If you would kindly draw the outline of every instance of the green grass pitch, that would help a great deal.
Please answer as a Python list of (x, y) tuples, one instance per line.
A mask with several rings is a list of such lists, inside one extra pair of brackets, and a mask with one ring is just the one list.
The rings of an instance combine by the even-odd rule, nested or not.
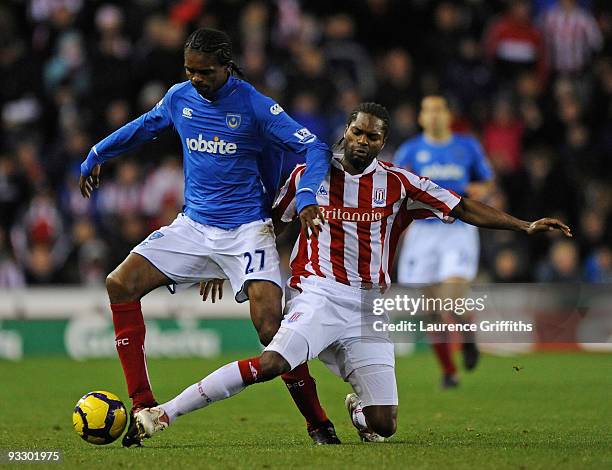
[[(398, 359), (397, 368), (400, 401), (399, 432), (386, 444), (363, 444), (359, 442), (343, 406), (343, 398), (350, 388), (318, 362), (311, 363), (311, 371), (318, 381), (319, 393), (344, 445), (317, 448), (311, 445), (302, 420), (280, 380), (253, 386), (235, 397), (179, 419), (175, 425), (139, 449), (122, 449), (119, 442), (99, 447), (85, 443), (72, 431), (71, 412), (76, 400), (86, 392), (98, 389), (110, 390), (127, 399), (118, 360), (77, 362), (61, 358), (31, 359), (15, 363), (0, 361), (0, 449), (61, 449), (65, 455), (61, 467), (84, 468), (313, 468), (489, 468), (493, 469), (612, 468), (612, 356), (592, 354), (536, 354), (510, 358), (485, 356), (477, 372), (464, 376), (459, 390), (443, 391), (438, 390), (438, 371), (430, 354), (421, 353), (414, 356)], [(222, 364), (236, 358), (225, 357), (213, 360), (151, 360), (149, 370), (158, 399), (168, 399)]]

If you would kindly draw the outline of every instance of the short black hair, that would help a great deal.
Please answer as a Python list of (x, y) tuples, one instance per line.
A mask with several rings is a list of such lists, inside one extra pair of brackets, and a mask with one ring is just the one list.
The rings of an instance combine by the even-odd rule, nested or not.
[(184, 48), (185, 50), (189, 49), (203, 53), (214, 54), (221, 65), (228, 65), (231, 72), (241, 76), (243, 75), (242, 71), (232, 59), (232, 45), (231, 40), (228, 34), (219, 30), (208, 28), (200, 28), (190, 34), (187, 39)]
[(358, 113), (363, 113), (372, 115), (378, 118), (383, 122), (383, 126), (384, 136), (386, 138), (389, 132), (390, 124), (390, 116), (386, 108), (378, 103), (372, 102), (361, 102), (351, 113), (347, 121), (347, 127), (357, 118)]

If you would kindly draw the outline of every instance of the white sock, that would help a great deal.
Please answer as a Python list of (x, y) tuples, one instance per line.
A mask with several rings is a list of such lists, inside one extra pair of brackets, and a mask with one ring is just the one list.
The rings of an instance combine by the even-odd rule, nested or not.
[(225, 399), (236, 394), (245, 388), (240, 372), (237, 360), (220, 368), (213, 372), (197, 383), (190, 386), (173, 399), (159, 406), (167, 413), (171, 424), (177, 417), (207, 406), (211, 403)]
[(355, 408), (352, 413), (352, 420), (355, 426), (363, 430), (368, 429), (368, 427), (365, 416), (362, 409), (361, 404)]

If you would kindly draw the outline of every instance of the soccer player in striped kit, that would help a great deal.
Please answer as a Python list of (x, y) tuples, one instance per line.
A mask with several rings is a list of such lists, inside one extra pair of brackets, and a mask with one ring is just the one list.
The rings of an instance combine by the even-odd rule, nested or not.
[[(460, 196), (408, 171), (377, 160), (377, 156), (385, 143), (389, 128), (389, 116), (385, 108), (375, 103), (362, 103), (350, 114), (342, 143), (343, 156), (333, 160), (330, 170), (315, 194), (326, 221), (320, 220), (318, 234), (302, 230), (294, 247), (291, 259), (291, 275), (284, 316), (280, 329), (261, 355), (227, 364), (186, 389), (175, 398), (159, 406), (138, 411), (136, 419), (141, 438), (147, 438), (167, 428), (177, 417), (235, 395), (251, 384), (270, 380), (318, 356), (333, 371), (352, 385), (355, 393), (347, 395), (345, 401), (350, 417), (363, 441), (378, 441), (395, 434), (398, 399), (394, 368), (394, 348), (386, 332), (364, 327), (373, 316), (373, 302), (390, 283), (389, 270), (401, 232), (415, 219), (435, 217), (450, 223), (456, 218), (478, 226), (534, 233), (558, 229), (571, 236), (568, 226), (555, 219), (542, 219), (532, 223), (520, 220), (481, 203)], [(306, 168), (300, 164), (291, 174), (276, 202), (275, 219), (281, 226), (297, 218), (296, 193)]]
[[(493, 172), (485, 157), (482, 147), (474, 137), (451, 132), (451, 114), (444, 96), (431, 95), (423, 98), (419, 118), (424, 133), (400, 145), (394, 159), (395, 164), (432, 180), (436, 183), (457, 193), (481, 200), (493, 187)], [(398, 262), (398, 282), (405, 285), (423, 286), (426, 297), (435, 298), (459, 298), (465, 295), (477, 273), (480, 247), (477, 227), (459, 221), (451, 225), (442, 223), (435, 219), (424, 219), (413, 223), (404, 238)], [(447, 333), (436, 333), (430, 336), (432, 346), (443, 372), (441, 385), (444, 389), (458, 386), (457, 369), (452, 358), (451, 339)], [(466, 370), (474, 370), (479, 359), (479, 353), (473, 334), (463, 334), (462, 351)], [(445, 312), (434, 313), (439, 321), (444, 321)], [(454, 317), (459, 321), (470, 321), (470, 318)]]
[[(241, 72), (232, 59), (231, 40), (225, 32), (202, 28), (190, 35), (184, 47), (184, 66), (188, 80), (174, 85), (153, 109), (117, 130), (94, 146), (81, 166), (80, 189), (85, 198), (99, 185), (100, 166), (106, 161), (153, 139), (163, 130), (173, 127), (182, 141), (185, 182), (185, 206), (173, 223), (156, 231), (134, 248), (124, 261), (108, 276), (106, 282), (116, 337), (116, 345), (133, 405), (131, 416), (139, 409), (156, 405), (147, 371), (144, 342), (146, 329), (139, 299), (159, 286), (189, 286), (211, 278), (229, 279), (238, 302), (250, 301), (250, 315), (262, 344), (267, 345), (278, 329), (282, 315), (281, 275), (270, 211), (280, 177), (282, 154), (277, 147), (306, 156), (307, 170), (296, 196), (299, 216), (305, 227), (317, 228), (314, 223), (319, 214), (315, 193), (329, 166), (331, 155), (328, 146), (286, 114), (281, 106), (235, 75)], [(283, 376), (294, 401), (306, 419), (309, 434), (316, 444), (339, 444), (332, 424), (319, 404), (315, 383), (305, 366)], [(122, 441), (125, 447), (140, 444), (133, 419)]]

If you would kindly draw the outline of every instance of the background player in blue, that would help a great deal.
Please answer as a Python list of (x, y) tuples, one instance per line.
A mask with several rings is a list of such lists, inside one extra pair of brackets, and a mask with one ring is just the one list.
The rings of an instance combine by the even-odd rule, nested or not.
[[(432, 94), (422, 100), (419, 121), (424, 133), (400, 146), (395, 155), (395, 163), (421, 176), (426, 176), (441, 186), (473, 199), (483, 199), (492, 188), (493, 173), (477, 140), (470, 136), (451, 132), (451, 115), (446, 98)], [(414, 284), (425, 285), (425, 294), (430, 297), (455, 298), (464, 296), (477, 273), (479, 253), (478, 228), (458, 221), (454, 224), (443, 224), (436, 219), (414, 220), (405, 236), (398, 263), (398, 281), (403, 284)], [(458, 386), (457, 370), (452, 358), (450, 339), (446, 334), (441, 333), (431, 338), (433, 348), (443, 370), (442, 388)], [(475, 368), (479, 358), (479, 353), (473, 335), (464, 335), (462, 346), (465, 369), (470, 370)], [(459, 321), (470, 321), (470, 319), (456, 316)], [(437, 312), (441, 317), (444, 312)]]
[[(224, 32), (202, 28), (190, 35), (184, 49), (184, 66), (188, 80), (174, 85), (153, 109), (119, 129), (94, 146), (81, 166), (80, 189), (85, 198), (100, 184), (100, 164), (153, 138), (166, 128), (174, 127), (182, 142), (185, 183), (185, 206), (173, 223), (156, 231), (132, 250), (128, 256), (107, 278), (106, 284), (113, 315), (117, 347), (133, 406), (132, 414), (139, 409), (156, 404), (148, 377), (144, 347), (145, 330), (140, 301), (145, 294), (160, 286), (189, 286), (206, 279), (223, 278), (229, 279), (238, 302), (250, 300), (250, 313), (261, 342), (266, 346), (279, 328), (281, 317), (281, 278), (269, 203), (275, 194), (282, 162), (277, 149), (282, 148), (306, 156), (306, 168), (297, 196), (297, 204), (303, 228), (317, 233), (323, 217), (316, 203), (315, 192), (329, 168), (331, 153), (323, 142), (288, 116), (277, 103), (256, 91), (250, 84), (235, 77), (234, 72), (241, 73), (232, 60), (231, 40)], [(298, 407), (307, 420), (309, 433), (316, 443), (339, 443), (332, 425), (319, 403), (314, 382), (306, 367), (283, 376)], [(126, 446), (140, 443), (132, 421), (122, 442)]]

